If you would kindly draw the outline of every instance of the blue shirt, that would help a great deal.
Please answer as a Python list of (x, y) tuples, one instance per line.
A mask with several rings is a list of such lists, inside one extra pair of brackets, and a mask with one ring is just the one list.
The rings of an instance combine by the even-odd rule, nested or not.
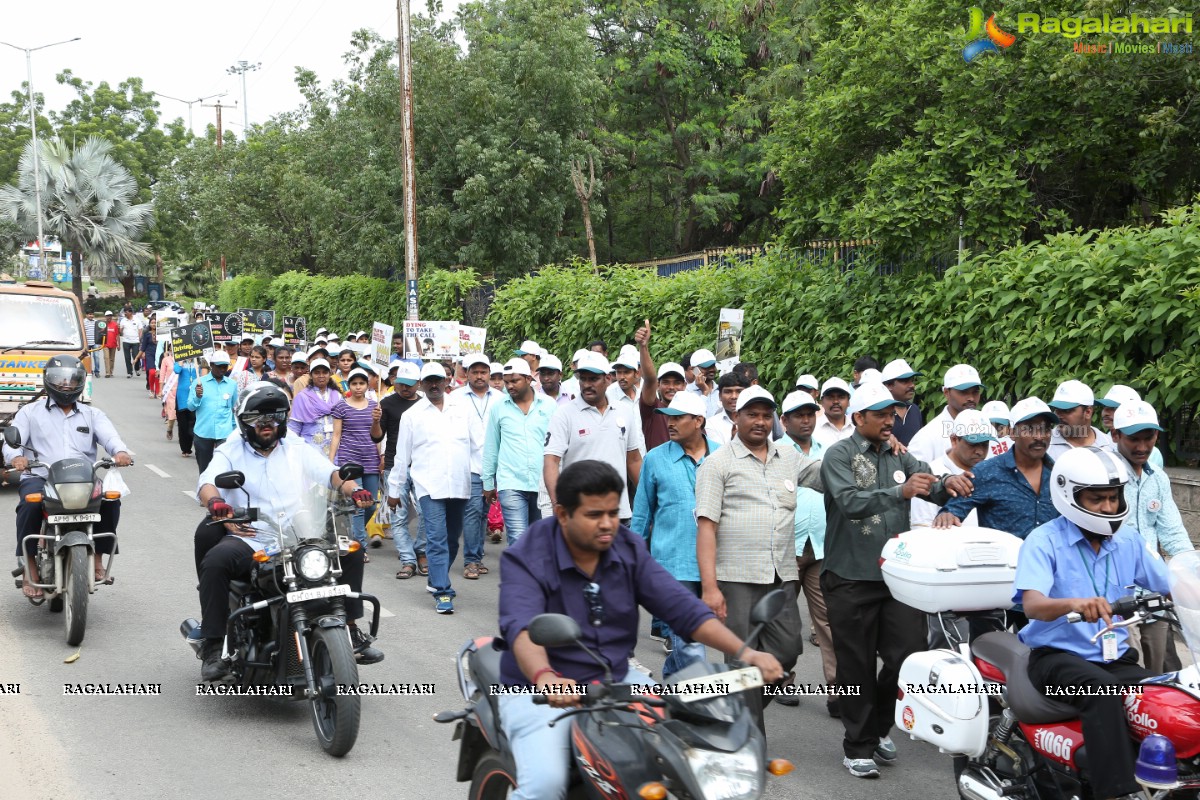
[[(630, 527), (633, 531), (650, 540), (650, 554), (679, 581), (700, 581), (696, 551), (697, 531), (695, 485), (697, 467), (705, 460), (695, 462), (677, 442), (669, 441), (649, 451), (644, 460), (635, 500)], [(718, 444), (706, 438), (706, 457), (718, 448)]]
[[(1166, 566), (1156, 550), (1146, 544), (1136, 532), (1124, 526), (1113, 536), (1103, 540), (1099, 552), (1095, 552), (1079, 527), (1063, 516), (1039, 527), (1029, 534), (1021, 548), (1014, 583), (1013, 603), (1020, 603), (1025, 590), (1035, 590), (1050, 598), (1105, 597), (1110, 603), (1129, 593), (1125, 587), (1133, 584), (1165, 595), (1169, 590)], [(1103, 621), (1070, 623), (1063, 617), (1049, 622), (1032, 620), (1019, 632), (1019, 638), (1030, 647), (1052, 647), (1072, 653), (1092, 662), (1103, 663), (1101, 639), (1093, 643), (1089, 639), (1106, 626)], [(1128, 631), (1117, 628), (1118, 657), (1128, 649)]]
[(174, 366), (174, 372), (178, 377), (176, 392), (176, 409), (188, 409), (188, 399), (192, 392), (192, 388), (197, 378), (197, 371), (194, 363), (182, 363), (176, 362)]
[[(826, 526), (826, 513), (823, 495), (810, 488), (798, 486), (796, 492), (796, 507), (794, 519), (795, 549), (797, 557), (802, 557), (806, 542), (811, 542), (815, 560), (824, 559), (824, 545)], [(821, 460), (826, 448), (815, 439), (811, 439), (810, 450), (806, 455), (800, 445), (786, 435), (781, 441), (790, 441), (798, 452), (815, 460)]]
[[(500, 562), (499, 622), (502, 637), (512, 644), (535, 616), (544, 613), (561, 613), (572, 617), (581, 625), (583, 642), (609, 664), (614, 680), (623, 681), (628, 670), (628, 658), (638, 641), (639, 605), (665, 621), (674, 631), (689, 637), (705, 622), (716, 617), (701, 600), (685, 588), (651, 557), (642, 538), (626, 527), (620, 526), (609, 550), (601, 554), (593, 575), (588, 576), (575, 565), (557, 518), (550, 517), (533, 523), (515, 544), (505, 549)], [(583, 684), (602, 679), (605, 671), (581, 648), (570, 646), (546, 649), (551, 667)], [(502, 654), (501, 675), (504, 685), (531, 686), (510, 649)], [(599, 605), (603, 610), (603, 620), (598, 627), (589, 623), (590, 606), (583, 589), (593, 581), (599, 585)]]
[(210, 373), (196, 380), (193, 387), (203, 387), (203, 397), (198, 397), (194, 388), (187, 394), (187, 407), (196, 413), (194, 428), (194, 435), (201, 438), (223, 440), (237, 428), (234, 415), (237, 399), (236, 383), (227, 376), (218, 383)]
[[(128, 449), (105, 413), (91, 405), (77, 402), (69, 412), (47, 398), (33, 400), (20, 408), (9, 424), (22, 434), (23, 447), (14, 449), (3, 443), (2, 451), (8, 463), (20, 455), (32, 460), (36, 449), (38, 461), (48, 465), (67, 458), (81, 458), (91, 463), (97, 461), (97, 444), (101, 445), (111, 456)], [(21, 475), (21, 481), (34, 477), (49, 478), (49, 467), (37, 467)]]
[(483, 436), (481, 481), (484, 491), (498, 489), (538, 492), (542, 483), (543, 453), (550, 421), (558, 406), (552, 398), (535, 392), (527, 415), (506, 392), (503, 398), (487, 415), (486, 429)]
[(1174, 499), (1169, 478), (1163, 469), (1153, 469), (1149, 463), (1143, 465), (1141, 477), (1137, 475), (1132, 465), (1118, 453), (1129, 472), (1129, 480), (1125, 487), (1125, 496), (1130, 512), (1125, 524), (1139, 532), (1146, 543), (1157, 551), (1160, 547), (1169, 556), (1194, 549)]
[(973, 510), (978, 510), (979, 525), (1010, 533), (1023, 539), (1035, 528), (1059, 516), (1059, 512), (1054, 508), (1050, 493), (1052, 461), (1048, 456), (1043, 458), (1040, 491), (1035, 494), (1029, 482), (1017, 467), (1013, 449), (981, 462), (972, 471), (975, 475), (973, 493), (969, 496), (962, 496), (951, 499), (940, 511), (954, 514), (961, 522)]

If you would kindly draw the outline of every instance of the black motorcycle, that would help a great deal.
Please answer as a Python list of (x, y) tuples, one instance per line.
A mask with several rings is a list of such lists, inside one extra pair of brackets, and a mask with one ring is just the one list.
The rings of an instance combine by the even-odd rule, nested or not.
[[(229, 600), (231, 609), (222, 657), (230, 664), (230, 683), (237, 687), (275, 687), (292, 699), (309, 701), (315, 733), (323, 749), (335, 757), (345, 755), (355, 745), (360, 721), (360, 697), (346, 688), (358, 685), (357, 664), (347, 625), (344, 598), (360, 598), (373, 604), (370, 635), (377, 635), (381, 608), (375, 596), (352, 592), (347, 585), (337, 583), (342, 571), (340, 558), (361, 547), (349, 534), (349, 517), (356, 509), (338, 494), (319, 487), (285, 520), (265, 520), (278, 538), (275, 544), (254, 554), (255, 565), (248, 580), (231, 582)], [(245, 475), (233, 470), (217, 476), (214, 484), (221, 489), (242, 489)], [(199, 656), (202, 639), (196, 637), (200, 624), (189, 618), (181, 624), (181, 633)], [(235, 516), (211, 524), (258, 522), (258, 508), (235, 509)], [(359, 478), (363, 468), (346, 463), (338, 471), (343, 481)]]
[[(41, 494), (28, 494), (27, 502), (42, 502), (44, 518), (40, 533), (26, 536), (22, 542), (23, 553), (28, 542), (37, 541), (34, 557), (41, 583), (33, 583), (25, 564), (19, 564), (11, 573), (19, 590), (27, 583), (43, 588), (43, 598), (28, 598), (35, 606), (47, 603), (51, 613), (63, 613), (67, 645), (79, 645), (85, 637), (89, 596), (99, 586), (112, 584), (113, 553), (105, 561), (103, 579), (96, 580), (93, 566), (96, 540), (104, 537), (115, 538), (115, 532), (94, 532), (94, 526), (101, 521), (101, 504), (119, 500), (120, 492), (105, 492), (100, 472), (116, 466), (113, 460), (105, 458), (93, 463), (80, 458), (66, 458), (49, 465), (33, 460), (28, 468), (48, 467), (49, 475)], [(4, 441), (13, 449), (23, 446), (20, 430), (10, 426), (4, 430)], [(14, 471), (10, 471), (8, 481), (15, 484), (20, 478)], [(27, 447), (37, 459), (38, 452)]]
[[(580, 707), (566, 710), (551, 724), (570, 724), (573, 762), (569, 800), (633, 797), (683, 798), (691, 800), (713, 797), (754, 799), (765, 792), (765, 774), (784, 775), (793, 769), (783, 758), (766, 762), (764, 738), (739, 692), (763, 686), (763, 677), (756, 667), (728, 670), (725, 666), (701, 661), (692, 664), (672, 675), (670, 691), (658, 696), (629, 685), (614, 683), (606, 663), (583, 644), (578, 622), (562, 614), (541, 614), (527, 628), (532, 642), (545, 647), (579, 646), (605, 667), (606, 680), (589, 685)], [(459, 782), (471, 781), (469, 796), (472, 800), (500, 800), (517, 785), (515, 764), (500, 722), (500, 705), (491, 687), (500, 685), (500, 652), (494, 637), (483, 637), (463, 644), (457, 659), (459, 687), (468, 704), (465, 710), (440, 712), (433, 718), (441, 723), (457, 722), (453, 739), (461, 741), (456, 777)], [(765, 624), (781, 612), (787, 596), (779, 590), (761, 599), (750, 616), (755, 628), (746, 643), (756, 640)], [(533, 702), (546, 702), (540, 695)]]

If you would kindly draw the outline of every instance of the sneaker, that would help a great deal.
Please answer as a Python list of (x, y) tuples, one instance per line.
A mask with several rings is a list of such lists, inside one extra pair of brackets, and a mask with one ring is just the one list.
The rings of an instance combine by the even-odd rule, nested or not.
[(662, 646), (665, 654), (670, 655), (673, 651), (672, 643), (670, 637), (662, 639)]
[(628, 659), (628, 666), (630, 670), (636, 670), (645, 674), (652, 678), (654, 677), (653, 671), (648, 667), (644, 665), (631, 655)]
[(880, 773), (874, 760), (870, 759), (851, 759), (846, 756), (843, 760), (843, 764), (849, 771), (852, 776), (860, 778), (878, 778)]
[(435, 597), (436, 601), (435, 609), (438, 614), (452, 614), (454, 611), (452, 595), (439, 595)]
[(349, 630), (350, 638), (358, 663), (365, 665), (377, 663), (384, 659), (384, 653), (371, 645), (375, 638), (363, 632), (357, 625), (350, 625)]
[(201, 650), (202, 668), (202, 681), (216, 681), (226, 676), (229, 672), (229, 666), (222, 659), (223, 639), (206, 639)]
[(438, 593), (438, 589), (431, 584), (432, 583), (427, 582), (426, 587), (425, 587), (428, 592), (435, 595)]
[(880, 763), (887, 765), (894, 764), (898, 756), (897, 748), (890, 737), (882, 737), (874, 751), (873, 756)]

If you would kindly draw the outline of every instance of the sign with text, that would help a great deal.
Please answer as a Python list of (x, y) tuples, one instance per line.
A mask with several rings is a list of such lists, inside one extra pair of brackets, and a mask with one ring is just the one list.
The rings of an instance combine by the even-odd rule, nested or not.
[(206, 313), (206, 321), (210, 324), (213, 342), (221, 345), (240, 339), (243, 331), (243, 316), (237, 312), (229, 312), (211, 311)]
[(374, 322), (371, 334), (370, 353), (372, 361), (386, 369), (389, 364), (391, 352), (391, 343), (395, 327), (379, 322)]
[(307, 329), (306, 318), (301, 316), (285, 316), (281, 318), (283, 323), (282, 335), (287, 346), (293, 348), (297, 347), (302, 342), (307, 342)]
[(201, 322), (179, 327), (171, 329), (171, 342), (173, 355), (176, 361), (194, 360), (198, 358), (211, 356), (214, 344), (212, 331), (208, 322)]
[(275, 314), (274, 310), (252, 309), (237, 309), (244, 318), (242, 334), (258, 337), (268, 330), (275, 331)]
[(474, 354), (480, 354), (484, 353), (487, 330), (483, 328), (460, 325), (459, 332), (460, 354), (464, 356)]
[(721, 374), (725, 374), (740, 362), (740, 355), (742, 347), (744, 320), (744, 311), (740, 309), (734, 309), (720, 308), (717, 338), (714, 352)]
[(408, 358), (414, 357), (429, 360), (450, 359), (459, 356), (459, 323), (452, 321), (405, 321), (404, 326), (405, 353)]

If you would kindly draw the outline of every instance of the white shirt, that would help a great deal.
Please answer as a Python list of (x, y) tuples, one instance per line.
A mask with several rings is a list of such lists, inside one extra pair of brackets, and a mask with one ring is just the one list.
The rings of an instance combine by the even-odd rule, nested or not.
[(620, 513), (622, 518), (632, 517), (627, 482), (627, 453), (644, 447), (639, 416), (635, 410), (631, 413), (628, 406), (609, 404), (603, 413), (580, 398), (557, 407), (550, 422), (544, 454), (561, 457), (561, 468), (565, 469), (577, 461), (591, 459), (603, 461), (611, 465), (626, 483), (622, 491)]
[[(249, 495), (251, 505), (259, 509), (259, 521), (250, 524), (259, 532), (255, 537), (234, 536), (255, 551), (278, 542), (273, 523), (285, 525), (297, 510), (311, 507), (315, 488), (331, 488), (331, 477), (337, 468), (317, 448), (296, 437), (283, 437), (268, 456), (264, 456), (248, 444), (241, 434), (236, 432), (217, 447), (208, 468), (199, 477), (197, 491), (206, 484), (215, 485), (216, 476), (235, 469), (245, 475), (244, 489)], [(218, 489), (223, 499), (236, 508), (246, 504), (246, 495), (239, 489)]]
[(482, 397), (478, 395), (467, 385), (454, 391), (447, 396), (447, 402), (453, 402), (464, 407), (468, 422), (471, 427), (472, 442), (471, 463), (470, 469), (472, 474), (479, 475), (482, 471), (482, 454), (487, 422), (492, 408), (503, 401), (506, 392), (489, 387)]
[[(1051, 439), (1046, 453), (1051, 459), (1056, 460), (1070, 450), (1076, 447), (1062, 436), (1059, 428), (1055, 427), (1051, 435)], [(1110, 435), (1092, 426), (1095, 438), (1091, 446), (1103, 449), (1115, 449)]]
[(945, 407), (938, 416), (929, 422), (916, 433), (910, 441), (907, 447), (910, 454), (915, 458), (928, 464), (941, 457), (950, 448), (950, 435), (953, 425), (953, 419), (949, 412), (949, 408)]
[[(19, 409), (9, 424), (22, 434), (23, 448), (11, 448), (5, 443), (1, 449), (8, 464), (15, 458), (23, 455), (33, 461), (33, 450), (38, 451), (37, 461), (49, 465), (67, 458), (82, 458), (91, 463), (97, 460), (97, 444), (103, 447), (111, 456), (128, 449), (105, 413), (92, 405), (77, 402), (69, 414), (48, 397), (31, 401)], [(48, 467), (36, 467), (29, 473), (46, 479), (49, 474)], [(29, 476), (22, 474), (22, 480)]]
[(579, 393), (579, 382), (577, 377), (573, 376), (572, 377), (563, 381), (560, 386), (560, 394), (565, 394), (571, 399), (575, 399)]
[[(939, 505), (915, 496), (910, 502), (910, 524), (913, 528), (931, 526), (938, 513)], [(957, 465), (947, 454), (928, 463), (933, 474), (939, 476), (963, 474), (964, 470)], [(973, 509), (961, 524), (969, 526), (979, 526), (977, 510)]]
[(132, 343), (136, 344), (140, 342), (141, 327), (137, 323), (136, 319), (122, 318), (119, 322), (119, 329), (122, 343)]
[[(630, 419), (634, 421), (640, 428), (640, 409), (638, 400), (640, 389), (636, 392), (634, 397), (630, 398), (621, 391), (620, 386), (614, 382), (606, 389), (606, 394), (610, 407), (628, 414)], [(644, 457), (646, 453), (644, 439), (638, 446), (639, 453)]]
[(713, 441), (723, 446), (728, 445), (732, 438), (735, 421), (722, 409), (719, 413), (706, 418), (705, 435)]
[(434, 500), (471, 498), (471, 475), (472, 453), (475, 443), (466, 405), (446, 397), (440, 410), (425, 397), (407, 410), (401, 418), (394, 463), (388, 479), (388, 496), (394, 498), (403, 497), (403, 488), (411, 474), (418, 499), (427, 496)]
[(850, 414), (845, 415), (843, 427), (839, 430), (823, 413), (818, 419), (812, 435), (813, 439), (827, 449), (837, 442), (848, 438), (853, 434), (855, 429), (850, 420)]

